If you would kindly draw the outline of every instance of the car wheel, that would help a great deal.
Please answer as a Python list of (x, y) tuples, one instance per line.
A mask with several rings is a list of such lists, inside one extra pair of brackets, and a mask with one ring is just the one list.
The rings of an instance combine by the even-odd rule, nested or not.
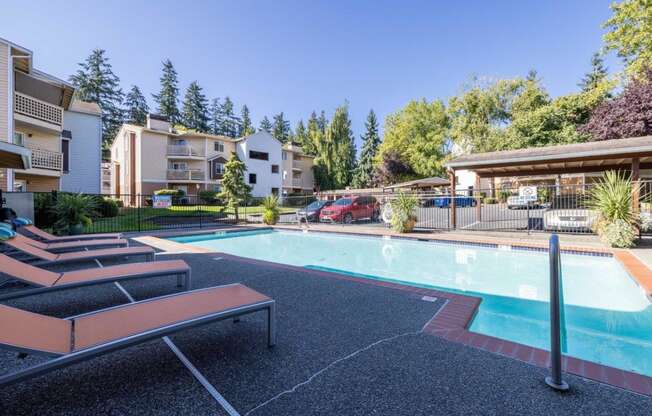
[(351, 224), (353, 221), (353, 217), (351, 213), (347, 213), (344, 217), (343, 221), (347, 224)]

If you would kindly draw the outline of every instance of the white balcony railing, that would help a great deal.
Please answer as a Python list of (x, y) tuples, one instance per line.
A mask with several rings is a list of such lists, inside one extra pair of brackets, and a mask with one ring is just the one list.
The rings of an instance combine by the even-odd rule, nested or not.
[(193, 156), (202, 157), (204, 156), (203, 152), (188, 145), (167, 145), (167, 155), (170, 156), (189, 156), (189, 157)]
[(40, 100), (25, 94), (17, 92), (14, 92), (14, 109), (15, 113), (23, 115), (61, 127), (63, 122), (63, 108)]
[(296, 187), (298, 187), (302, 186), (302, 182), (301, 178), (293, 178), (292, 181), (292, 185)]
[(292, 164), (292, 168), (296, 170), (301, 170), (302, 168), (302, 164), (299, 162), (293, 161)]
[(63, 157), (62, 153), (41, 149), (31, 148), (32, 156), (32, 168), (37, 168), (60, 171), (62, 170), (63, 163)]
[(167, 169), (167, 180), (182, 180), (203, 181), (205, 178), (205, 172), (201, 170), (189, 170), (171, 169)]

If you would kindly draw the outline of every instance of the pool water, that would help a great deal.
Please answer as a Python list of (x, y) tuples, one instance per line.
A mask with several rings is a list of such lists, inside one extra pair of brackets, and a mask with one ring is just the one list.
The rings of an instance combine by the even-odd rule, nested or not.
[[(549, 297), (548, 256), (547, 252), (527, 251), (398, 239), (340, 235), (329, 233), (260, 230), (253, 232), (229, 233), (172, 238), (176, 241), (233, 255), (304, 267), (333, 270), (478, 296), (483, 300), (469, 330), (540, 348), (549, 349)], [(562, 279), (566, 330), (566, 355), (652, 376), (652, 306), (642, 289), (635, 283), (617, 261), (610, 257), (562, 254)]]

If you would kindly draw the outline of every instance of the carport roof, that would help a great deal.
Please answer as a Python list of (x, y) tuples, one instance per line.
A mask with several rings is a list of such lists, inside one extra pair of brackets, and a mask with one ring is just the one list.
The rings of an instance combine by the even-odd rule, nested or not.
[(450, 184), (449, 180), (439, 177), (429, 177), (400, 183), (385, 187), (386, 189), (405, 188), (419, 188), (426, 187), (447, 186)]
[(0, 140), (0, 168), (6, 168), (27, 169), (31, 168), (31, 151), (27, 148)]
[(652, 168), (652, 136), (610, 140), (554, 146), (472, 154), (461, 156), (448, 162), (446, 166), (453, 170), (471, 170), (482, 176), (520, 176), (525, 175), (592, 172), (615, 169), (627, 170), (631, 168), (632, 160), (638, 158), (642, 169), (647, 168)]

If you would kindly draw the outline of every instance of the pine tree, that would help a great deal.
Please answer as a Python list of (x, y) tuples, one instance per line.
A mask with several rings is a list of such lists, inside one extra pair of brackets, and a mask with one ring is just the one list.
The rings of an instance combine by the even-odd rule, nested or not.
[(578, 86), (582, 88), (583, 91), (589, 91), (595, 88), (607, 77), (608, 71), (604, 65), (604, 61), (601, 55), (597, 52), (592, 55), (591, 62), (591, 69), (582, 79)]
[(235, 115), (234, 109), (234, 105), (230, 98), (227, 96), (222, 104), (221, 109), (222, 123), (221, 130), (221, 134), (230, 137), (236, 137), (238, 134), (239, 126), (240, 122), (239, 118)]
[(105, 50), (96, 48), (85, 61), (79, 64), (80, 69), (69, 79), (76, 88), (75, 95), (81, 100), (98, 104), (102, 111), (102, 126), (103, 132), (102, 143), (104, 149), (108, 149), (123, 121), (124, 115), (121, 106), (123, 98), (123, 93), (119, 85), (120, 80), (113, 72)]
[(370, 110), (365, 124), (366, 130), (365, 134), (362, 136), (363, 144), (360, 157), (353, 176), (353, 186), (356, 188), (366, 188), (371, 186), (373, 178), (374, 168), (374, 159), (381, 142), (378, 130), (378, 122), (374, 111)]
[(337, 108), (332, 120), (326, 132), (326, 141), (332, 143), (333, 148), (332, 151), (331, 174), (333, 178), (333, 183), (337, 190), (350, 185), (355, 167), (356, 150), (355, 146), (354, 137), (351, 128), (351, 123), (348, 112), (348, 105), (346, 104)]
[(264, 116), (264, 117), (261, 121), (259, 127), (259, 131), (265, 131), (269, 133), (273, 132), (272, 131), (272, 124), (267, 117), (268, 116)]
[(241, 112), (241, 116), (240, 120), (241, 120), (239, 127), (238, 136), (241, 137), (247, 136), (252, 134), (255, 132), (250, 115), (249, 109), (248, 109), (247, 105), (243, 105)]
[(146, 120), (149, 110), (145, 97), (136, 85), (133, 85), (125, 98), (125, 111), (126, 121), (129, 123), (143, 126), (146, 124)]
[(222, 106), (218, 97), (212, 100), (209, 110), (209, 133), (217, 135), (223, 135), (222, 127), (223, 123)]
[(183, 104), (183, 112), (182, 114), (184, 127), (200, 132), (209, 132), (208, 102), (202, 91), (202, 88), (198, 85), (197, 81), (193, 81), (189, 86), (186, 91)]
[(303, 120), (300, 120), (297, 124), (296, 129), (295, 127), (294, 141), (299, 144), (302, 148), (303, 151), (305, 152), (304, 148), (307, 143), (309, 140), (308, 133), (306, 128), (303, 122)]
[(274, 120), (272, 130), (272, 134), (275, 138), (283, 143), (290, 141), (292, 134), (289, 121), (284, 119), (284, 113), (282, 112), (274, 116)]
[(162, 75), (160, 79), (161, 87), (159, 94), (154, 94), (153, 96), (158, 106), (157, 110), (159, 114), (166, 116), (172, 125), (179, 123), (181, 118), (178, 106), (178, 95), (179, 91), (178, 86), (178, 79), (176, 70), (175, 70), (171, 61), (168, 59), (163, 62), (163, 66)]
[(235, 152), (232, 152), (229, 160), (224, 167), (224, 174), (221, 183), (222, 190), (218, 196), (218, 198), (225, 200), (227, 205), (230, 209), (234, 210), (236, 222), (239, 220), (238, 211), (239, 206), (242, 202), (247, 200), (250, 196), (252, 188), (245, 183), (244, 175), (247, 169), (245, 163), (241, 161)]
[(326, 118), (325, 111), (322, 110), (320, 115), (318, 119), (317, 118), (317, 123), (320, 130), (324, 133), (325, 133), (328, 126), (328, 119)]

